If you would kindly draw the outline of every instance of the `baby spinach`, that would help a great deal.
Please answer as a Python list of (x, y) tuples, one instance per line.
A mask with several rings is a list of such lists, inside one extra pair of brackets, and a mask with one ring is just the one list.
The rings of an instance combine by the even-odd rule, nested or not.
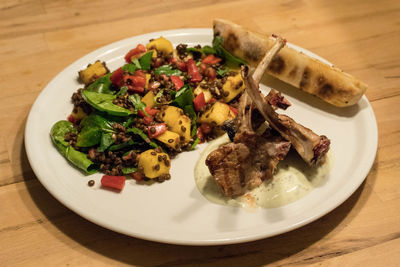
[(117, 105), (113, 104), (113, 100), (117, 97), (114, 95), (106, 94), (85, 90), (83, 90), (82, 93), (84, 100), (97, 110), (105, 112), (111, 115), (118, 116), (127, 116), (133, 113), (130, 110), (123, 108)]
[(153, 53), (153, 51), (149, 51), (140, 58), (139, 61), (141, 68), (141, 69), (146, 70), (150, 70), (151, 64), (151, 60)]
[(137, 171), (137, 168), (135, 167), (123, 167), (122, 169), (122, 173), (125, 175), (130, 174)]
[(179, 76), (183, 73), (178, 69), (173, 69), (172, 66), (168, 65), (164, 65), (159, 67), (155, 70), (155, 75), (159, 75), (164, 74), (168, 76), (174, 75), (177, 76)]
[(124, 64), (126, 65), (122, 66), (122, 70), (125, 71), (126, 71), (132, 74), (136, 71), (137, 67), (135, 64), (131, 63), (129, 64)]
[(110, 90), (111, 81), (110, 78), (112, 74), (112, 72), (101, 77), (87, 87), (85, 90), (93, 92), (101, 93), (106, 94), (110, 94), (114, 93)]
[(109, 149), (111, 151), (117, 150), (127, 147), (134, 145), (136, 143), (131, 139), (127, 141), (122, 143), (110, 146)]
[(135, 109), (135, 113), (136, 115), (137, 111), (141, 110), (145, 113), (146, 117), (148, 115), (145, 110), (146, 104), (141, 101), (141, 97), (137, 94), (132, 94), (134, 95), (130, 95), (128, 99), (129, 99), (132, 104), (134, 105)]
[(69, 132), (76, 133), (78, 132), (74, 127), (72, 123), (67, 121), (63, 120), (54, 124), (50, 132), (51, 138), (54, 143), (61, 154), (74, 165), (84, 171), (88, 174), (96, 173), (96, 165), (92, 161), (88, 159), (86, 154), (76, 150), (68, 144), (65, 140), (65, 134)]
[(97, 114), (91, 114), (83, 119), (80, 125), (81, 130), (77, 137), (77, 146), (82, 147), (90, 147), (96, 145), (101, 142), (102, 138), (102, 133), (111, 133), (114, 131), (112, 125), (114, 123), (101, 116)]
[(190, 87), (191, 86), (185, 85), (176, 93), (175, 98), (172, 102), (172, 104), (174, 104), (178, 106), (183, 109), (184, 109), (185, 106), (194, 104), (193, 103), (193, 99), (194, 99), (193, 93)]
[(113, 133), (105, 133), (103, 132), (101, 136), (99, 148), (98, 146), (97, 151), (99, 152), (103, 152), (108, 148), (114, 143), (114, 141), (113, 136), (112, 138)]
[(140, 129), (135, 127), (131, 128), (130, 128), (125, 132), (130, 132), (141, 137), (143, 140), (151, 146), (155, 148), (159, 147), (158, 146), (156, 143), (152, 142), (148, 136)]
[(216, 56), (217, 55), (225, 60), (226, 65), (229, 67), (237, 68), (241, 65), (243, 65), (247, 64), (245, 61), (232, 55), (224, 48), (223, 47), (224, 38), (220, 36), (215, 36), (212, 43), (213, 47), (216, 52)]

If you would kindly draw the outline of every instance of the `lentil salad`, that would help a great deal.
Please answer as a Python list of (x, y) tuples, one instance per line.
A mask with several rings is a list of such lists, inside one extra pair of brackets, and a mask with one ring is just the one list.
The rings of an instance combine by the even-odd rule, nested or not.
[(72, 94), (73, 111), (67, 119), (55, 123), (50, 134), (53, 142), (60, 152), (64, 156), (74, 165), (87, 174), (98, 172), (106, 174), (101, 181), (103, 186), (122, 189), (120, 181), (125, 181), (125, 175), (138, 181), (147, 180), (162, 182), (171, 178), (169, 171), (172, 159), (179, 152), (195, 149), (196, 145), (221, 135), (221, 126), (224, 121), (235, 118), (237, 112), (236, 107), (238, 97), (244, 89), (244, 84), (238, 70), (239, 65), (246, 63), (232, 56), (221, 46), (223, 39), (216, 36), (213, 41), (213, 46), (202, 46), (189, 47), (185, 44), (180, 44), (174, 49), (170, 41), (162, 37), (149, 41), (147, 45), (139, 44), (125, 55), (126, 64), (111, 72), (104, 62), (97, 61), (79, 72), (79, 80), (85, 85)]

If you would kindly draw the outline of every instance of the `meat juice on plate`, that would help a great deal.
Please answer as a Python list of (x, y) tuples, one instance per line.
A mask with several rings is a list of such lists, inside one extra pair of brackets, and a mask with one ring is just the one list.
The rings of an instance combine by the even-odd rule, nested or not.
[(279, 164), (276, 172), (271, 180), (265, 181), (258, 187), (253, 189), (244, 195), (236, 198), (226, 197), (222, 195), (209, 170), (205, 164), (205, 160), (209, 153), (221, 146), (230, 142), (226, 134), (209, 143), (202, 153), (195, 167), (195, 181), (198, 188), (202, 195), (210, 201), (217, 204), (250, 208), (260, 207), (265, 208), (275, 208), (286, 205), (300, 199), (306, 195), (314, 188), (323, 184), (332, 164), (331, 156), (331, 152), (328, 152), (326, 162), (318, 167), (309, 167), (294, 151), (290, 151), (286, 158)]

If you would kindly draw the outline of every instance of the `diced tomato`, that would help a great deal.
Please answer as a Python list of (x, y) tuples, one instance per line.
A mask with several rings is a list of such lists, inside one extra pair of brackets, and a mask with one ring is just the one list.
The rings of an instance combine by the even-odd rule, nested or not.
[(125, 58), (126, 62), (131, 63), (131, 60), (132, 56), (146, 52), (146, 47), (144, 45), (140, 44), (138, 44), (137, 47), (129, 51), (125, 56)]
[(211, 54), (209, 55), (202, 60), (202, 63), (207, 64), (208, 64), (212, 65), (218, 63), (223, 59), (213, 56), (215, 55)]
[(73, 114), (70, 114), (67, 119), (68, 121), (76, 125), (78, 121), (78, 117), (77, 119)]
[(131, 177), (137, 181), (139, 181), (143, 180), (143, 175), (141, 173), (137, 172), (134, 172), (129, 175), (133, 176)]
[(152, 124), (151, 123), (154, 121), (154, 117), (152, 116), (145, 116), (143, 119), (143, 123), (148, 126)]
[(210, 80), (214, 80), (216, 77), (216, 72), (214, 68), (210, 67), (208, 67), (205, 71), (205, 76), (207, 76)]
[(238, 111), (235, 107), (229, 106), (230, 110), (236, 115), (238, 114)]
[(145, 77), (146, 73), (144, 70), (136, 70), (133, 75), (135, 76), (144, 77)]
[(202, 123), (200, 126), (202, 133), (207, 134), (211, 132), (213, 127), (212, 126), (211, 124), (207, 123)]
[(104, 175), (101, 180), (101, 184), (103, 187), (115, 189), (120, 190), (122, 190), (125, 184), (125, 180), (126, 180), (125, 176), (114, 176)]
[(120, 87), (123, 80), (123, 72), (122, 68), (118, 68), (118, 69), (114, 71), (110, 77), (111, 82), (119, 87)]
[(171, 75), (173, 76), (170, 76), (171, 81), (174, 83), (176, 91), (177, 91), (182, 87), (184, 86), (184, 83), (182, 79), (178, 76), (177, 76)]
[[(150, 116), (155, 116), (159, 111), (159, 110), (151, 108), (152, 107), (145, 107), (145, 112)], [(141, 110), (139, 110), (138, 113), (139, 116), (144, 117), (147, 115)]]
[(205, 72), (207, 68), (207, 65), (206, 65), (202, 63), (202, 64), (199, 65), (200, 69), (201, 74), (202, 73), (206, 73)]
[(196, 96), (193, 101), (194, 105), (196, 111), (198, 111), (205, 106), (206, 102), (205, 104), (205, 97), (203, 92), (202, 92)]
[(125, 84), (128, 88), (128, 90), (136, 93), (140, 93), (144, 92), (144, 90), (146, 82), (146, 78), (138, 75), (125, 75), (123, 78)]
[(194, 60), (193, 59), (189, 59), (187, 62), (188, 73), (191, 77), (190, 81), (193, 82), (200, 82), (202, 80), (202, 76), (199, 71), (196, 65)]
[(159, 136), (167, 131), (167, 127), (165, 123), (159, 123), (148, 127), (148, 135), (150, 138), (154, 138), (158, 136)]
[(179, 62), (176, 62), (177, 68), (182, 71), (187, 71), (187, 67), (185, 63), (186, 62), (181, 61), (177, 61)]
[(205, 141), (203, 132), (202, 131), (200, 127), (198, 128), (197, 129), (197, 136), (200, 140), (199, 144), (200, 143), (203, 143)]

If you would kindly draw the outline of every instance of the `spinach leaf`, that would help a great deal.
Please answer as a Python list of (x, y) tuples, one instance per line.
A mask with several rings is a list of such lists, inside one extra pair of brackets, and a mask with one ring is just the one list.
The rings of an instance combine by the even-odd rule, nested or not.
[(121, 149), (135, 144), (136, 143), (132, 140), (129, 140), (129, 141), (122, 143), (110, 146), (109, 149), (111, 151), (113, 151)]
[(222, 77), (224, 77), (226, 74), (227, 73), (230, 71), (228, 68), (218, 68), (216, 72), (218, 73), (216, 74)]
[(114, 143), (114, 139), (112, 137), (113, 133), (105, 133), (103, 132), (101, 136), (100, 142), (100, 146), (97, 149), (98, 152), (103, 152)]
[(220, 36), (215, 36), (212, 43), (213, 47), (215, 50), (217, 55), (225, 60), (226, 65), (229, 67), (237, 68), (241, 65), (247, 64), (245, 61), (232, 55), (224, 48), (223, 47), (224, 38)]
[(129, 99), (132, 104), (134, 105), (135, 109), (135, 113), (137, 113), (137, 111), (142, 110), (145, 114), (147, 117), (148, 115), (145, 110), (146, 104), (141, 101), (141, 97), (137, 94), (132, 94), (134, 95), (130, 95), (128, 99)]
[(69, 146), (66, 149), (66, 158), (72, 163), (76, 166), (84, 171), (88, 174), (92, 174), (96, 172), (97, 172), (96, 167), (96, 165), (89, 159), (88, 159), (86, 154), (76, 150), (73, 147)]
[(138, 59), (136, 59), (136, 58), (132, 60), (132, 64), (134, 64), (136, 68), (137, 69), (141, 69), (142, 68), (140, 63)]
[(122, 125), (126, 128), (130, 127), (133, 122), (133, 116), (129, 116), (128, 118)]
[(191, 89), (190, 86), (186, 85), (185, 85), (176, 93), (175, 98), (172, 102), (172, 104), (174, 104), (178, 106), (183, 109), (187, 105), (192, 105), (194, 97)]
[(196, 135), (197, 131), (197, 125), (196, 123), (197, 119), (197, 115), (194, 109), (193, 105), (186, 105), (183, 109), (186, 115), (187, 114), (191, 120), (191, 135), (192, 137)]
[(123, 167), (122, 169), (122, 173), (125, 175), (130, 174), (137, 171), (137, 168), (135, 167)]
[(135, 127), (131, 128), (130, 128), (125, 132), (130, 132), (135, 134), (139, 136), (147, 143), (151, 146), (155, 148), (159, 147), (158, 146), (156, 143), (152, 142), (148, 136), (140, 129)]
[(214, 54), (216, 53), (215, 49), (210, 46), (207, 45), (202, 48), (203, 53), (208, 55), (209, 54)]
[(116, 95), (117, 97), (121, 95), (125, 95), (127, 93), (128, 89), (128, 87), (126, 86), (122, 86), (119, 91), (118, 91)]
[(76, 130), (71, 122), (65, 120), (61, 120), (61, 121), (56, 122), (51, 129), (50, 134), (51, 138), (53, 142), (56, 146), (61, 154), (66, 157), (66, 147), (69, 145), (67, 141), (65, 141), (65, 134), (68, 132), (77, 133), (77, 130)]
[(130, 110), (123, 108), (117, 105), (113, 104), (113, 100), (117, 97), (115, 95), (105, 94), (91, 91), (83, 90), (82, 92), (82, 96), (86, 102), (96, 109), (100, 111), (103, 111), (111, 115), (120, 116), (127, 116), (133, 113)]
[(200, 141), (201, 140), (197, 137), (191, 147), (192, 151), (199, 143)]
[(77, 133), (76, 129), (74, 128), (72, 123), (67, 121), (63, 120), (54, 124), (50, 132), (51, 138), (53, 142), (56, 146), (60, 153), (66, 158), (73, 164), (84, 171), (88, 174), (92, 174), (92, 173), (96, 172), (96, 165), (92, 161), (88, 159), (86, 154), (76, 150), (67, 143), (64, 139), (65, 133), (70, 132)]
[(172, 66), (168, 65), (164, 65), (159, 67), (155, 70), (155, 75), (167, 74), (165, 75), (169, 76), (173, 75), (178, 76), (179, 76), (183, 73), (178, 69), (173, 69)]
[(140, 64), (142, 69), (145, 70), (150, 70), (151, 63), (151, 59), (153, 54), (153, 51), (149, 51), (140, 58), (139, 61)]
[(91, 114), (83, 119), (80, 125), (81, 130), (77, 137), (77, 146), (82, 147), (90, 147), (95, 145), (101, 142), (102, 137), (102, 133), (112, 133), (114, 130), (112, 126), (112, 122), (101, 116), (97, 114)]
[(133, 74), (136, 70), (137, 68), (135, 64), (131, 63), (129, 64), (124, 64), (126, 65), (122, 66), (122, 70), (125, 71), (130, 72), (128, 73)]
[(111, 82), (110, 78), (112, 74), (113, 73), (109, 73), (101, 77), (87, 87), (85, 90), (93, 92), (101, 93), (106, 94), (113, 94), (113, 93), (110, 89)]

